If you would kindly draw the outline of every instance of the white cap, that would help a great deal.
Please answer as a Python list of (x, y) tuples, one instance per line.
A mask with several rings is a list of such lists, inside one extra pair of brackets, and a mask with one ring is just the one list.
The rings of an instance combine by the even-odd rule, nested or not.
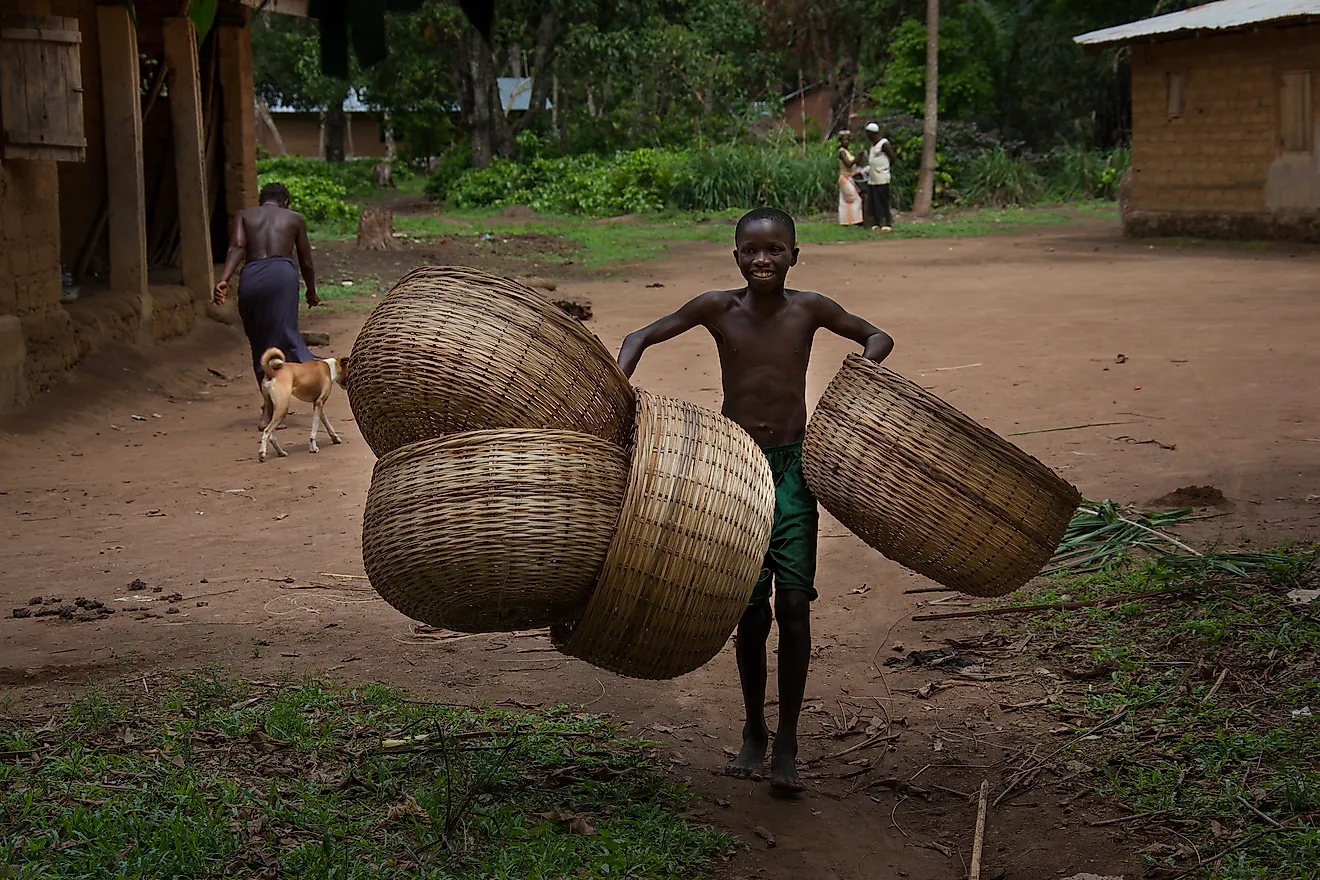
[(877, 123), (871, 122), (866, 125), (865, 130), (868, 132), (879, 133), (880, 129)]

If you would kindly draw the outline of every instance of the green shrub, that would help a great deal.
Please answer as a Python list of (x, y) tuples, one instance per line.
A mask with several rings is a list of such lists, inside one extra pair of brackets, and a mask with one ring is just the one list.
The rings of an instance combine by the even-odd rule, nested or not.
[(449, 192), (459, 178), (471, 169), (471, 150), (469, 145), (465, 142), (446, 151), (439, 159), (431, 175), (426, 182), (424, 190), (427, 196), (437, 199), (449, 198)]
[[(362, 158), (336, 162), (327, 162), (319, 159), (294, 156), (281, 156), (259, 159), (257, 165), (259, 175), (284, 183), (288, 177), (320, 178), (339, 184), (349, 197), (362, 198), (380, 191), (373, 180), (373, 168), (381, 160), (372, 158)], [(396, 161), (392, 164), (391, 171), (396, 184), (414, 176), (414, 171), (405, 163)]]
[(1090, 198), (1116, 199), (1119, 182), (1130, 163), (1130, 150), (1124, 146), (1107, 151), (1089, 150), (1074, 146), (1056, 150), (1042, 157), (1038, 163), (1047, 182), (1050, 197), (1063, 201)]
[(720, 146), (688, 155), (687, 160), (676, 173), (671, 198), (673, 206), (687, 210), (716, 211), (748, 209), (758, 205), (770, 205), (796, 215), (821, 213), (837, 206), (837, 185), (838, 167), (834, 145), (815, 145), (805, 150), (795, 146)]
[(343, 184), (328, 176), (296, 174), (267, 171), (259, 174), (258, 184), (263, 186), (271, 182), (281, 183), (289, 190), (292, 210), (299, 212), (311, 225), (342, 226), (357, 223), (358, 209), (345, 201), (347, 194)]
[(960, 183), (961, 195), (964, 203), (977, 206), (989, 206), (1030, 205), (1040, 200), (1045, 191), (1045, 182), (1025, 157), (1014, 157), (1001, 147), (985, 152), (971, 161), (966, 168)]
[(440, 167), (427, 190), (434, 195), (441, 194), (457, 208), (472, 208), (522, 204), (542, 213), (600, 215), (658, 211), (665, 207), (676, 169), (684, 154), (674, 151), (645, 148), (604, 157), (590, 154), (556, 158), (532, 158), (526, 161), (510, 161), (496, 158), (487, 169), (469, 169), (447, 180), (440, 175), (451, 173), (451, 168)]

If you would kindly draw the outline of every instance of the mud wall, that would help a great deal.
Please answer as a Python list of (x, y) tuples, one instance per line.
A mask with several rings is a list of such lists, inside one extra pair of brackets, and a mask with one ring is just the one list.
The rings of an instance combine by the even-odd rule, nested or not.
[[(1131, 219), (1124, 227), (1132, 235), (1175, 234), (1236, 238), (1294, 238), (1314, 240), (1320, 211), (1320, 172), (1315, 145), (1320, 138), (1320, 127), (1309, 135), (1306, 150), (1284, 151), (1282, 93), (1285, 73), (1309, 71), (1320, 80), (1320, 26), (1301, 26), (1134, 46), (1132, 52), (1133, 136)], [(1311, 89), (1309, 113), (1313, 128), (1320, 117), (1320, 81)], [(1170, 97), (1176, 81), (1182, 83), (1182, 107)]]

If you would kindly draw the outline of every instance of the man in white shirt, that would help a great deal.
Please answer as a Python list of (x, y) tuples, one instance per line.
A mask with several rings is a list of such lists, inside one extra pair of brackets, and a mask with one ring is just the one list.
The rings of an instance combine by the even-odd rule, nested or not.
[(892, 218), (890, 200), (891, 165), (896, 159), (896, 154), (890, 142), (881, 135), (878, 124), (872, 121), (865, 128), (871, 143), (868, 153), (866, 169), (867, 190), (866, 199), (867, 212), (871, 218), (871, 230), (886, 233), (892, 231)]

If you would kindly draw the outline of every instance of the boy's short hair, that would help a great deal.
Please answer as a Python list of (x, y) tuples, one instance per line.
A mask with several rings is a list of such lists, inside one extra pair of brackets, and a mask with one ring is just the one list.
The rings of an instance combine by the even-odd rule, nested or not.
[(740, 239), (747, 225), (754, 222), (769, 221), (783, 227), (788, 231), (790, 244), (796, 245), (796, 233), (794, 220), (789, 214), (779, 209), (768, 207), (760, 207), (746, 213), (738, 222), (735, 231), (735, 241)]
[(259, 199), (259, 203), (264, 203), (273, 201), (279, 204), (286, 204), (291, 203), (291, 196), (288, 190), (283, 184), (276, 182), (270, 182), (263, 186), (260, 192)]

